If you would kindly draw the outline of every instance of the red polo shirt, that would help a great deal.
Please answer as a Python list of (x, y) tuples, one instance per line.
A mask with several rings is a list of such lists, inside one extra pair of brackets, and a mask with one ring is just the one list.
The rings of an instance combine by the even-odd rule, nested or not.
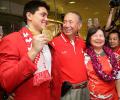
[(64, 81), (68, 81), (72, 83), (79, 83), (87, 80), (87, 76), (86, 69), (84, 62), (84, 60), (83, 49), (85, 48), (85, 44), (83, 39), (77, 36), (75, 36), (74, 46), (73, 44), (72, 46), (72, 44), (68, 38), (63, 34), (61, 34), (61, 35), (53, 39), (53, 41), (51, 43), (52, 47), (54, 48), (53, 51), (54, 52), (52, 56), (53, 56), (53, 65), (60, 68), (62, 80)]

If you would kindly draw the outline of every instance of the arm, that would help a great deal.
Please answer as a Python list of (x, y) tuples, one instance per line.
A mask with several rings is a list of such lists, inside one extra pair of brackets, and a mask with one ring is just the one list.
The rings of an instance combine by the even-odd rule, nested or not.
[(116, 82), (116, 88), (118, 96), (119, 98), (120, 96), (120, 72), (119, 70), (116, 78), (117, 79)]
[(83, 50), (84, 52), (86, 48), (86, 41), (82, 39), (84, 38), (80, 37), (80, 43), (81, 47)]
[(120, 79), (116, 80), (116, 88), (119, 99), (120, 97)]
[(61, 91), (62, 81), (60, 67), (59, 60), (55, 51), (54, 50), (53, 48), (52, 50), (52, 83), (51, 81), (52, 87), (51, 86), (52, 99), (55, 100), (60, 100), (61, 95)]
[(108, 17), (107, 24), (106, 22), (105, 30), (111, 29), (110, 28), (112, 20), (113, 12), (114, 12), (114, 8), (111, 8), (110, 13)]
[[(119, 69), (117, 76), (116, 85), (116, 89), (118, 94), (119, 100), (120, 100), (120, 71)], [(115, 53), (115, 54), (118, 61), (120, 67), (120, 54), (119, 49), (117, 53)]]
[(3, 39), (3, 40), (0, 45), (0, 82), (3, 88), (8, 92), (10, 92), (14, 89), (22, 82), (34, 73), (36, 69), (36, 67), (26, 53), (24, 56), (20, 56), (19, 54), (18, 47), (17, 49), (16, 45), (12, 44), (12, 42), (6, 39)]
[(55, 100), (60, 100), (61, 94), (62, 79), (61, 76), (60, 62), (58, 56), (58, 55), (55, 48), (56, 48), (55, 42), (54, 41), (50, 41), (52, 42), (49, 42), (49, 44), (51, 47), (52, 61), (52, 74), (51, 72), (52, 78), (51, 87), (52, 99)]

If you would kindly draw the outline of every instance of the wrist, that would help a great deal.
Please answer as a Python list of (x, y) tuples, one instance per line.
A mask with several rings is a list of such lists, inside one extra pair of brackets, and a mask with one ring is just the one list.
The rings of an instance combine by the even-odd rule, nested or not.
[(111, 8), (110, 14), (111, 13), (115, 12), (114, 11), (114, 8)]
[(37, 53), (34, 49), (30, 49), (32, 50), (28, 51), (28, 55), (31, 60), (34, 61), (35, 58), (38, 52)]

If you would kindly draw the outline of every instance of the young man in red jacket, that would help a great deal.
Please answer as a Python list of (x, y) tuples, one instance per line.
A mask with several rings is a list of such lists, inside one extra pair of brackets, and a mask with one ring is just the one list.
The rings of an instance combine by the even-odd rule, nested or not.
[(0, 83), (3, 88), (9, 93), (14, 92), (15, 96), (14, 95), (14, 100), (51, 100), (51, 91), (50, 87), (51, 75), (51, 55), (50, 50), (47, 44), (49, 40), (47, 36), (43, 34), (41, 34), (44, 27), (46, 27), (49, 8), (49, 7), (45, 2), (41, 1), (35, 1), (35, 0), (27, 3), (24, 7), (24, 12), (23, 12), (25, 23), (26, 21), (26, 26), (21, 29), (17, 32), (13, 32), (13, 33), (3, 38), (3, 39), (0, 44)]

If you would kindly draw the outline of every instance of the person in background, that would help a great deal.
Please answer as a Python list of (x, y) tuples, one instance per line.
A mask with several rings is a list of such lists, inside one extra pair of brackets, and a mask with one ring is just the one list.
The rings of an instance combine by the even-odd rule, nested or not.
[[(119, 65), (120, 67), (120, 33), (118, 31), (114, 30), (112, 31), (108, 34), (109, 47), (110, 46), (115, 53), (116, 56), (118, 60)], [(118, 80), (116, 82), (116, 86), (118, 93), (119, 99), (120, 97), (120, 80), (118, 77)]]
[[(2, 26), (0, 26), (0, 43), (3, 37), (3, 33)], [(2, 100), (2, 96), (1, 85), (0, 88), (0, 100)]]
[(109, 45), (113, 50), (114, 51), (120, 55), (120, 34), (117, 30), (113, 30), (109, 33), (108, 37)]
[[(120, 28), (119, 19), (120, 12), (119, 11), (119, 7), (111, 7), (110, 10), (109, 14), (106, 25), (103, 27), (103, 28), (105, 32), (105, 36), (108, 37), (109, 33), (113, 30), (118, 30), (116, 31), (120, 32)], [(118, 22), (118, 23), (117, 24), (117, 22)]]
[[(5, 100), (5, 98), (6, 98), (4, 94), (6, 94), (2, 87), (0, 85), (0, 100)], [(1, 25), (0, 27), (0, 43), (2, 40), (3, 36), (4, 32), (3, 34), (3, 29)], [(7, 100), (14, 100), (14, 94), (7, 96)]]
[(14, 99), (15, 100), (58, 100), (56, 99), (52, 99), (51, 96), (51, 87), (50, 89), (51, 83), (51, 78), (52, 80), (51, 73), (51, 55), (50, 50), (47, 44), (49, 41), (48, 37), (44, 34), (41, 34), (43, 29), (46, 27), (47, 23), (47, 19), (48, 15), (49, 7), (44, 1), (38, 1), (34, 0), (27, 3), (24, 7), (23, 16), (26, 23), (26, 26), (21, 28), (18, 32), (14, 32), (8, 35), (3, 38), (0, 44), (0, 83), (1, 85), (8, 94), (13, 93), (15, 94)]
[(0, 33), (0, 42), (2, 39), (3, 35), (4, 34)]
[(118, 97), (115, 85), (115, 80), (119, 70), (119, 65), (118, 67), (117, 59), (116, 59), (114, 54), (111, 49), (106, 46), (105, 45), (105, 37), (104, 33), (101, 29), (94, 27), (93, 27), (88, 30), (86, 41), (86, 47), (85, 62), (87, 70), (88, 78), (88, 86), (90, 93), (90, 100), (118, 100)]
[(0, 42), (2, 40), (3, 36), (3, 30), (1, 25), (0, 27)]
[(52, 40), (51, 43), (50, 43), (53, 48), (52, 50), (53, 54), (52, 53), (53, 59), (53, 66), (54, 66), (58, 67), (59, 71), (59, 75), (62, 80), (63, 85), (62, 86), (62, 95), (61, 100), (89, 100), (89, 94), (86, 87), (87, 85), (87, 74), (84, 62), (84, 54), (83, 52), (85, 48), (85, 44), (83, 39), (82, 38), (78, 36), (78, 32), (81, 28), (82, 24), (82, 20), (80, 15), (78, 13), (74, 12), (70, 12), (66, 13), (64, 18), (63, 25), (63, 32), (57, 37)]

